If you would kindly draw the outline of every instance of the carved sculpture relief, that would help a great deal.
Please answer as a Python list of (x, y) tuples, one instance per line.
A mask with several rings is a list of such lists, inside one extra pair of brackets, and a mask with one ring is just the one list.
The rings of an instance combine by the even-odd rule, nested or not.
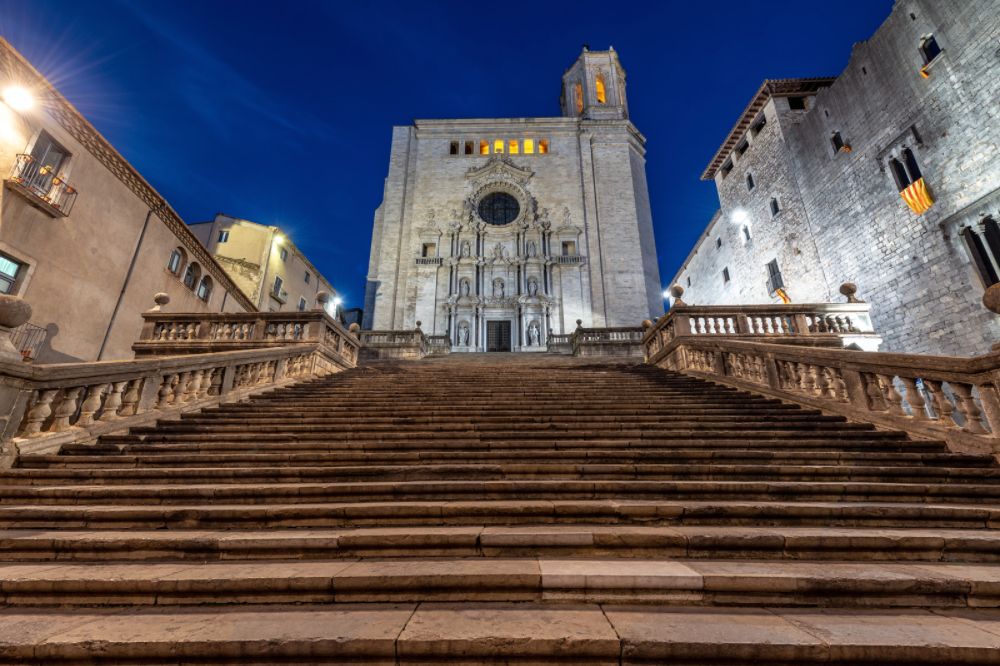
[(505, 286), (503, 278), (496, 278), (493, 282), (493, 298), (498, 299), (503, 299), (505, 296)]

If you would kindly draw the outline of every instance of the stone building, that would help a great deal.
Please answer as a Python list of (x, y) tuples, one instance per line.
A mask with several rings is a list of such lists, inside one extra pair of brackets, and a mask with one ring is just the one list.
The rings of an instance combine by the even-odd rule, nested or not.
[(191, 225), (191, 230), (236, 283), (251, 299), (259, 311), (281, 311), (313, 309), (317, 304), (317, 294), (324, 290), (331, 295), (327, 307), (336, 307), (339, 303), (334, 289), (318, 270), (279, 227), (265, 225), (219, 213), (212, 220)]
[(868, 41), (855, 45), (847, 68), (835, 79), (765, 80), (706, 169), (702, 178), (715, 180), (721, 207), (672, 281), (686, 289), (684, 301), (695, 304), (776, 303), (783, 293), (797, 303), (836, 300), (838, 284), (856, 281), (862, 297), (873, 304), (872, 316), (888, 350), (962, 355), (986, 352), (1000, 336), (998, 319), (981, 304), (982, 292), (1000, 276), (1000, 65), (997, 36), (1000, 32), (1000, 17), (995, 0), (943, 3), (930, 0), (899, 0), (882, 26)]
[(0, 194), (0, 292), (23, 297), (34, 309), (30, 323), (19, 329), (15, 337), (24, 354), (40, 362), (89, 361), (128, 358), (142, 328), (141, 312), (152, 307), (154, 294), (165, 291), (171, 298), (169, 309), (189, 312), (252, 311), (254, 306), (166, 202), (63, 96), (7, 42), (0, 38), (0, 168), (5, 182)]
[(383, 200), (375, 214), (365, 307), (365, 327), (379, 330), (412, 329), (419, 320), (425, 333), (449, 336), (453, 351), (545, 351), (548, 334), (573, 331), (579, 318), (586, 327), (634, 326), (663, 310), (645, 173), (645, 139), (629, 119), (625, 75), (615, 51), (585, 51), (562, 78), (562, 117), (549, 118), (418, 120), (411, 126), (395, 127)]

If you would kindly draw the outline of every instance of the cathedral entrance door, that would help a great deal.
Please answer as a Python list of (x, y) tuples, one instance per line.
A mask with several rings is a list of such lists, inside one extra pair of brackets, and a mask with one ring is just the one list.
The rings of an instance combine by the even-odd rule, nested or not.
[(507, 352), (511, 351), (511, 321), (487, 321), (487, 352)]

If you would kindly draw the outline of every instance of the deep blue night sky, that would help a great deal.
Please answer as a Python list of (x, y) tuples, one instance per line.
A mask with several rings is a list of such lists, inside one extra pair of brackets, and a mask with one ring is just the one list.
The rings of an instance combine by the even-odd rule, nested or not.
[(648, 140), (647, 168), (662, 280), (670, 280), (718, 205), (713, 184), (699, 181), (700, 173), (764, 78), (836, 75), (845, 66), (853, 43), (868, 38), (888, 15), (892, 0), (651, 2), (288, 2), (220, 1), (78, 2), (0, 0), (0, 32), (48, 77), (189, 222), (208, 219), (217, 211), (283, 227), (345, 298), (347, 306), (361, 306), (373, 217), (387, 172), (391, 127), (422, 118), (557, 116), (561, 75), (587, 42), (595, 50), (615, 46), (627, 72), (631, 118)]

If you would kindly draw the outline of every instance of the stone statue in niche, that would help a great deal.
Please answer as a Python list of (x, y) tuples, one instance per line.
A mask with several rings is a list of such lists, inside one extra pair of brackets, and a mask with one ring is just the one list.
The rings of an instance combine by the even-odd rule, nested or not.
[(535, 257), (537, 252), (537, 248), (536, 244), (534, 240), (528, 240), (526, 247), (526, 253), (527, 257), (531, 258)]
[(459, 344), (462, 346), (469, 346), (470, 338), (470, 329), (468, 321), (463, 320), (459, 325)]
[(471, 256), (471, 245), (469, 241), (463, 241), (461, 244), (460, 256), (463, 258), (467, 258)]
[(426, 220), (428, 224), (432, 224), (435, 220), (435, 211), (432, 207), (426, 211)]
[(569, 210), (567, 206), (563, 206), (561, 213), (562, 218), (561, 222), (563, 226), (571, 226), (571, 215)]
[(527, 285), (528, 295), (531, 296), (537, 296), (538, 290), (538, 283), (537, 279), (533, 278), (529, 278)]
[(470, 281), (466, 278), (460, 279), (459, 292), (460, 296), (464, 297), (468, 297), (470, 294)]
[(535, 320), (529, 325), (528, 332), (529, 346), (540, 346), (540, 329), (538, 324)]
[(505, 287), (504, 282), (502, 278), (496, 278), (493, 282), (493, 298), (504, 298), (505, 294)]
[(539, 215), (539, 222), (543, 229), (550, 229), (551, 225), (549, 209), (544, 207)]

